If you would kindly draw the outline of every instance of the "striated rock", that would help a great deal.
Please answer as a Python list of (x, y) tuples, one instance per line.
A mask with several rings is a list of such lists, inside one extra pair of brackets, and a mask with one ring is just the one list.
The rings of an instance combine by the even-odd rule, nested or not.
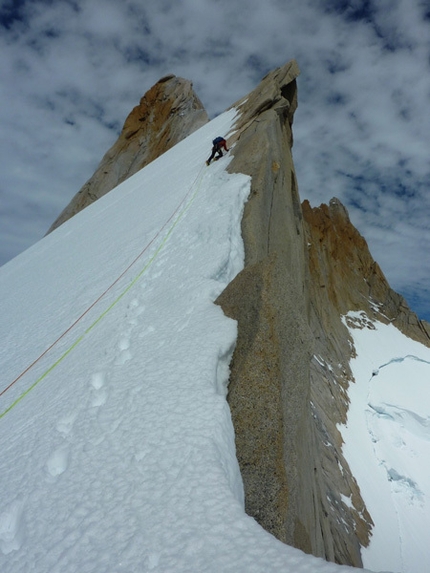
[[(266, 529), (283, 541), (294, 544), (294, 532), (288, 517), (293, 514), (297, 466), (297, 434), (301, 432), (303, 407), (297, 403), (307, 402), (305, 387), (309, 378), (310, 332), (300, 315), (306, 312), (307, 301), (303, 298), (302, 285), (306, 280), (306, 252), (301, 241), (296, 238), (304, 233), (300, 215), (300, 206), (291, 154), (291, 125), (297, 100), (296, 78), (300, 71), (294, 61), (269, 74), (251, 94), (236, 104), (241, 113), (230, 145), (236, 141), (230, 171), (252, 175), (251, 192), (243, 217), (242, 228), (246, 257), (245, 268), (219, 297), (218, 302), (228, 316), (238, 320), (238, 339), (232, 363), (228, 398), (235, 427), (237, 454), (244, 482), (246, 510)], [(291, 417), (285, 410), (286, 394), (297, 406)]]
[(226, 314), (238, 321), (238, 338), (232, 362), (228, 398), (235, 428), (237, 453), (244, 483), (246, 511), (280, 540), (331, 561), (362, 567), (360, 547), (368, 545), (372, 524), (356, 482), (342, 453), (342, 439), (336, 425), (345, 422), (348, 406), (347, 387), (353, 382), (349, 364), (354, 348), (340, 316), (351, 310), (362, 310), (380, 320), (391, 321), (410, 337), (428, 344), (428, 329), (408, 308), (404, 300), (390, 288), (377, 263), (372, 259), (365, 241), (350, 222), (346, 209), (335, 199), (317, 209), (311, 209), (308, 203), (300, 204), (291, 152), (293, 115), (297, 105), (297, 64), (293, 61), (267, 75), (254, 91), (236, 104), (240, 112), (230, 144), (235, 143), (230, 170), (251, 175), (251, 190), (242, 221), (242, 234), (245, 246), (245, 267), (217, 299)]
[[(303, 219), (291, 153), (293, 116), (297, 105), (296, 78), (300, 72), (294, 60), (267, 75), (256, 89), (236, 105), (241, 113), (231, 142), (236, 141), (231, 170), (252, 176), (251, 193), (243, 215), (242, 228), (246, 256), (245, 267), (217, 300), (227, 315), (238, 320), (238, 339), (232, 363), (228, 398), (235, 428), (237, 453), (245, 488), (246, 511), (279, 539), (303, 550), (336, 562), (361, 566), (360, 545), (367, 545), (371, 521), (365, 509), (357, 487), (344, 461), (339, 465), (341, 442), (335, 424), (346, 415), (345, 392), (349, 377), (347, 366), (336, 367), (335, 374), (343, 384), (331, 381), (312, 367), (316, 348), (315, 315), (308, 244), (308, 229)], [(349, 350), (343, 330), (340, 342), (334, 337), (333, 346), (340, 345), (339, 352), (346, 352), (344, 363), (348, 364)], [(354, 509), (347, 508), (340, 495), (354, 498)], [(334, 384), (336, 399), (332, 394)]]
[[(356, 537), (361, 546), (367, 546), (369, 539), (369, 527), (373, 523), (362, 501), (358, 487), (342, 454), (342, 439), (336, 425), (346, 423), (348, 406), (347, 387), (354, 382), (349, 364), (355, 350), (348, 332), (341, 319), (348, 311), (362, 311), (371, 319), (386, 323), (391, 322), (407, 336), (430, 347), (430, 339), (426, 325), (411, 311), (402, 297), (391, 289), (379, 266), (372, 257), (365, 240), (351, 223), (346, 209), (335, 197), (329, 204), (312, 209), (306, 200), (302, 205), (308, 247), (310, 280), (309, 284), (310, 304), (309, 322), (314, 338), (314, 353), (310, 369), (310, 394), (316, 439), (325, 442), (325, 447), (321, 449), (321, 456), (315, 470), (318, 481), (324, 485), (326, 498), (322, 497), (321, 502), (327, 515), (338, 516), (338, 522), (330, 518), (330, 527), (337, 548), (332, 560), (337, 560), (344, 536), (341, 532), (346, 531), (350, 539)], [(367, 322), (368, 327), (372, 327), (372, 322)]]
[(108, 192), (203, 125), (209, 121), (206, 111), (193, 89), (191, 81), (172, 75), (168, 75), (157, 82), (142, 98), (139, 105), (134, 108), (127, 118), (117, 141), (104, 156), (93, 176), (88, 180), (48, 230), (48, 234), (78, 212)]
[(430, 339), (427, 322), (422, 321), (409, 308), (403, 297), (392, 290), (380, 268), (371, 255), (365, 240), (351, 223), (346, 208), (334, 197), (328, 205), (312, 208), (306, 200), (303, 204), (303, 210), (309, 234), (309, 248), (311, 272), (319, 277), (318, 289), (325, 289), (324, 306), (328, 303), (339, 314), (345, 314), (350, 310), (362, 310), (370, 317), (385, 323), (391, 322), (407, 336), (429, 346)]

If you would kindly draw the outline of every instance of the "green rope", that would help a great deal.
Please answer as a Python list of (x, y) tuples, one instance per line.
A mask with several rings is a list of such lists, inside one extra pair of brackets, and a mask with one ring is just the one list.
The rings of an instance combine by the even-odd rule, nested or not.
[(151, 265), (165, 245), (177, 225), (182, 218), (191, 206), (200, 190), (203, 177), (203, 170), (202, 168), (197, 178), (196, 189), (190, 199), (173, 223), (164, 237), (157, 249), (143, 268), (133, 280), (105, 310), (97, 318), (50, 367), (26, 390), (8, 407), (0, 414), (0, 420), (9, 412), (26, 396), (75, 349), (89, 332), (109, 313), (128, 292), (132, 288)]

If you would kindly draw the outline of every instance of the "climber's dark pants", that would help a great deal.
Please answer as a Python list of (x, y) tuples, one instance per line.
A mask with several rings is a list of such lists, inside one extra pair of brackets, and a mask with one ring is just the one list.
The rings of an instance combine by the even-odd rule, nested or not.
[(218, 158), (222, 157), (223, 156), (222, 149), (222, 144), (220, 143), (213, 145), (211, 156), (208, 159), (208, 163), (210, 163), (214, 158), (216, 153), (218, 153)]

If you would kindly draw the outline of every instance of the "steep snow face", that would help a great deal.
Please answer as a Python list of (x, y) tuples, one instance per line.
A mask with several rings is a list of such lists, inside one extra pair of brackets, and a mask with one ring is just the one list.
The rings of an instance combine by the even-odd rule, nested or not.
[(0, 361), (3, 367), (0, 389), (0, 570), (14, 573), (133, 571), (186, 572), (194, 571), (241, 572), (293, 571), (297, 573), (351, 571), (304, 554), (275, 540), (244, 513), (242, 484), (235, 455), (233, 427), (225, 398), (229, 361), (236, 339), (236, 325), (212, 302), (243, 266), (243, 248), (240, 233), (241, 212), (249, 192), (249, 177), (225, 173), (228, 157), (206, 168), (212, 137), (229, 132), (235, 112), (231, 111), (217, 118), (56, 230), (36, 245), (0, 269)]
[(421, 573), (430, 567), (430, 547), (427, 540), (430, 524), (430, 349), (408, 338), (393, 326), (370, 321), (364, 313), (349, 313), (345, 320), (353, 340), (357, 355), (351, 364), (355, 382), (349, 388), (350, 405), (347, 426), (340, 428), (344, 439), (344, 453), (358, 482), (363, 498), (375, 524), (370, 546), (362, 552), (364, 565), (373, 571), (388, 570), (409, 573)]

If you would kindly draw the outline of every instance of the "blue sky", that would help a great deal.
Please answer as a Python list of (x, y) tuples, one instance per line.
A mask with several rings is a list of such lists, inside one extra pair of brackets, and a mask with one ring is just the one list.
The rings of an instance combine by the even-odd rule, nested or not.
[(294, 126), (294, 156), (301, 197), (316, 206), (336, 195), (347, 207), (352, 221), (367, 240), (372, 253), (394, 289), (404, 295), (420, 317), (430, 319), (430, 258), (428, 246), (430, 238), (430, 1), (417, 0), (328, 1), (324, 0), (180, 0), (115, 1), (109, 0), (0, 0), (0, 265), (41, 238), (55, 218), (93, 172), (105, 152), (115, 140), (126, 117), (145, 92), (161, 77), (169, 72), (192, 80), (196, 91), (212, 118), (255, 87), (266, 72), (295, 57), (302, 72), (298, 80), (299, 104)]

